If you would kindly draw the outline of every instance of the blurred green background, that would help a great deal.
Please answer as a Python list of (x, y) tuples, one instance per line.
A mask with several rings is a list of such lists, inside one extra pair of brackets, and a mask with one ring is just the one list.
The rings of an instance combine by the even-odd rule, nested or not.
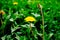
[[(41, 4), (42, 6), (42, 10), (44, 14), (44, 39), (47, 40), (60, 40), (60, 1), (58, 0), (0, 0), (0, 40), (43, 40), (42, 35), (43, 35), (42, 22), (42, 17), (40, 13), (41, 13), (41, 11), (38, 7), (38, 4)], [(30, 26), (29, 22), (25, 22), (25, 20), (24, 20), (27, 16), (31, 16), (35, 18), (36, 20), (36, 22), (32, 22), (32, 26), (31, 24), (32, 28), (32, 30), (34, 35), (33, 36), (30, 30)]]

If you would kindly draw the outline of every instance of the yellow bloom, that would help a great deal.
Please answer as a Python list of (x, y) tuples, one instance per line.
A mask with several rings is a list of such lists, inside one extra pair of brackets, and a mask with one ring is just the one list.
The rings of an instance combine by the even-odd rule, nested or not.
[(2, 10), (0, 10), (0, 14), (2, 14), (2, 15), (6, 13)]
[(33, 17), (31, 16), (30, 16), (26, 17), (24, 20), (27, 22), (32, 22), (37, 20)]
[(17, 5), (19, 3), (17, 2), (13, 2), (13, 5)]

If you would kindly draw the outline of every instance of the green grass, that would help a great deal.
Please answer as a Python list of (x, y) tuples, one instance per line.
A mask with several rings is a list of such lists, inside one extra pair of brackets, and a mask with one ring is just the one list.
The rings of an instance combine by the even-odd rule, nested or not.
[[(60, 40), (60, 4), (59, 0), (31, 0), (33, 1), (25, 0), (0, 0), (0, 40), (40, 40), (38, 39), (43, 40)], [(35, 22), (26, 22), (24, 19), (29, 16), (30, 16), (31, 16), (35, 18), (37, 20)], [(39, 8), (38, 5), (39, 3), (42, 7), (42, 10)], [(12, 3), (17, 2), (14, 4)], [(40, 12), (42, 11), (42, 13)], [(43, 17), (42, 15), (43, 13)], [(31, 23), (31, 25), (29, 24)]]

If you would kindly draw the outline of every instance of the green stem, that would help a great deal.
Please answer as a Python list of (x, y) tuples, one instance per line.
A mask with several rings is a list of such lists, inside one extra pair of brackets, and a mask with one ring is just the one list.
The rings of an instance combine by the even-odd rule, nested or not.
[(42, 8), (40, 4), (38, 4), (38, 6), (41, 11), (42, 21), (43, 33), (43, 40), (44, 40), (44, 16), (42, 10)]
[(34, 34), (32, 30), (32, 26), (30, 22), (30, 31), (32, 32), (32, 36), (34, 36)]
[(42, 12), (42, 20), (43, 32), (43, 40), (44, 40), (44, 17)]

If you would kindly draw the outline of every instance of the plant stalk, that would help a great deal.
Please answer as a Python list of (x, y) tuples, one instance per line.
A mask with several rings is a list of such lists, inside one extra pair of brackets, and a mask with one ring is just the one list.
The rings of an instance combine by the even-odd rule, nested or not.
[(30, 22), (30, 31), (32, 32), (32, 36), (34, 36), (34, 34), (32, 30), (32, 26)]
[(42, 21), (43, 33), (43, 40), (44, 40), (44, 17), (42, 9), (42, 7), (39, 3), (38, 6), (41, 11), (40, 13), (42, 17)]

